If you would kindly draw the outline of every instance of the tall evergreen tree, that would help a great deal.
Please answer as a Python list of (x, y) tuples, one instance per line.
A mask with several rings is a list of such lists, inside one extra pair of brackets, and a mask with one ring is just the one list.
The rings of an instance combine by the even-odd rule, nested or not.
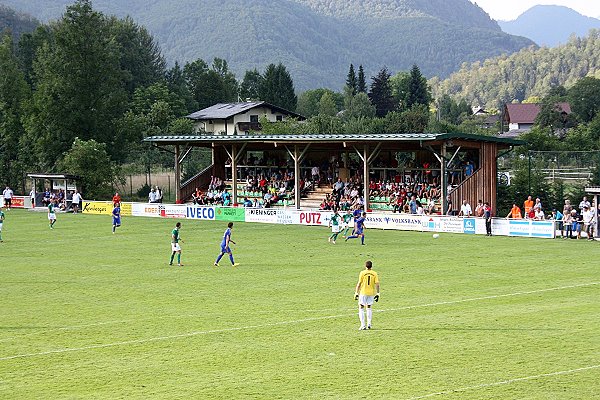
[(427, 106), (431, 103), (432, 99), (430, 89), (428, 85), (427, 80), (421, 73), (419, 67), (414, 64), (410, 72), (409, 87), (409, 91), (407, 99), (407, 108), (412, 108), (413, 105), (423, 105)]
[(25, 130), (22, 123), (25, 111), (24, 106), (30, 95), (30, 91), (23, 74), (18, 65), (18, 61), (14, 55), (12, 37), (6, 34), (0, 41), (0, 181), (14, 188), (23, 188), (22, 181), (25, 166), (23, 157), (27, 156), (30, 152), (28, 148), (24, 147)]
[(363, 67), (364, 66), (360, 65), (359, 68), (357, 86), (357, 92), (360, 93), (367, 93), (367, 88), (366, 79)]
[(221, 80), (223, 89), (222, 97), (222, 101), (230, 102), (234, 102), (238, 100), (239, 90), (239, 86), (234, 74), (229, 70), (227, 61), (223, 59), (218, 58), (214, 58), (212, 66), (212, 70), (217, 73)]
[(54, 166), (57, 159), (70, 148), (75, 137), (85, 140), (94, 139), (102, 143), (107, 143), (109, 151), (118, 150), (113, 144), (114, 121), (124, 112), (127, 97), (124, 88), (123, 72), (120, 67), (119, 47), (110, 31), (110, 25), (102, 14), (93, 10), (91, 0), (79, 0), (68, 7), (62, 19), (52, 26), (55, 41), (49, 46), (44, 46), (39, 52), (34, 65), (36, 91), (34, 95), (34, 117), (27, 126), (31, 133), (37, 137), (41, 158), (47, 168)]
[(127, 17), (123, 19), (119, 19), (115, 17), (111, 17), (108, 22), (112, 33), (120, 47), (119, 51), (120, 55), (120, 64), (124, 74), (125, 87), (129, 94), (133, 94), (136, 88), (153, 84), (164, 78), (166, 70), (166, 62), (161, 52), (160, 48), (146, 28), (135, 23), (131, 17)]
[(385, 66), (376, 76), (372, 77), (372, 81), (369, 94), (369, 98), (371, 102), (375, 107), (377, 117), (385, 117), (389, 112), (393, 111), (395, 107), (390, 80), (390, 74)]
[(352, 95), (356, 95), (358, 91), (358, 83), (356, 74), (354, 68), (353, 64), (350, 64), (350, 66), (346, 81), (346, 86), (350, 88), (352, 92)]
[(246, 71), (242, 82), (240, 86), (240, 97), (242, 101), (251, 100), (255, 101), (260, 99), (259, 91), (262, 80), (262, 76), (256, 69)]
[(279, 65), (271, 64), (266, 68), (260, 88), (259, 92), (261, 100), (262, 100), (290, 111), (295, 111), (297, 106), (297, 97), (295, 93), (293, 81), (285, 66), (281, 63), (277, 64)]
[(178, 62), (175, 62), (175, 65), (171, 69), (166, 72), (166, 79), (169, 90), (183, 100), (186, 106), (186, 111), (190, 113), (198, 110), (198, 105), (189, 89), (187, 87), (183, 71)]

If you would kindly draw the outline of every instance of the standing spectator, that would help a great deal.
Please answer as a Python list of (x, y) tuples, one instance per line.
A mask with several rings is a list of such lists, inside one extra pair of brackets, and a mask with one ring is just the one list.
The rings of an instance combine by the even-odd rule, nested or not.
[(483, 206), (483, 216), (485, 219), (486, 231), (486, 235), (488, 236), (492, 236), (492, 210), (490, 204), (486, 201)]
[(6, 186), (5, 190), (3, 192), (4, 202), (4, 206), (8, 209), (6, 210), (10, 210), (12, 203), (12, 198), (14, 194), (12, 190), (9, 186)]
[[(573, 216), (574, 210), (570, 210), (572, 211), (566, 212), (563, 215), (563, 226), (565, 230), (565, 234), (563, 237), (563, 239), (571, 238), (572, 240), (573, 236)], [(561, 234), (562, 236), (562, 231)]]
[(113, 207), (116, 207), (118, 203), (119, 205), (121, 202), (121, 197), (118, 192), (116, 192), (112, 199), (113, 205)]
[(485, 212), (484, 207), (485, 209), (484, 204), (482, 201), (483, 200), (478, 200), (478, 203), (475, 209), (475, 216), (478, 217), (483, 217)]
[(163, 194), (161, 189), (157, 186), (156, 187), (156, 202), (158, 203), (162, 203), (163, 201)]
[[(74, 214), (76, 214), (80, 208), (80, 205), (82, 201), (82, 198), (80, 194), (77, 190), (75, 190), (72, 196), (72, 205), (71, 203), (72, 209)], [(114, 202), (114, 198), (113, 196), (113, 200)]]
[(410, 214), (417, 214), (418, 205), (417, 204), (416, 197), (413, 195), (410, 200), (409, 204)]
[(533, 207), (534, 212), (538, 213), (538, 210), (542, 210), (543, 209), (541, 201), (539, 198), (536, 198), (535, 203)]
[(582, 215), (584, 226), (588, 239), (589, 240), (594, 240), (594, 228), (596, 220), (595, 219), (595, 214), (593, 210), (589, 206), (585, 205)]
[(563, 215), (563, 216), (571, 213), (572, 209), (573, 209), (571, 203), (569, 202), (571, 201), (567, 199), (564, 204), (562, 213)]
[(153, 187), (149, 193), (149, 203), (156, 203), (157, 201), (156, 193), (154, 188)]
[(529, 218), (530, 212), (532, 211), (534, 204), (534, 202), (531, 195), (529, 195), (527, 199), (524, 203), (524, 212), (525, 218)]
[(470, 204), (466, 201), (468, 200), (464, 199), (462, 204), (461, 207), (459, 214), (459, 216), (466, 217), (468, 217), (472, 215), (472, 210)]
[(447, 196), (447, 209), (445, 214), (449, 216), (453, 215), (453, 204), (450, 196)]
[(563, 221), (564, 215), (558, 210), (554, 209), (552, 212), (552, 220), (555, 221), (555, 230), (560, 230), (561, 234), (561, 237), (563, 237), (563, 231), (564, 233), (563, 225)]
[(34, 208), (35, 208), (35, 202), (36, 194), (35, 189), (33, 186), (29, 194), (31, 202), (31, 207)]
[(320, 180), (320, 176), (319, 167), (317, 166), (313, 166), (311, 170), (312, 179), (316, 186), (317, 185), (318, 185)]
[(581, 239), (581, 231), (583, 227), (583, 213), (578, 213), (574, 210), (573, 209), (572, 214), (573, 215), (574, 214), (573, 230), (577, 232), (577, 239)]
[(582, 200), (579, 204), (579, 208), (581, 214), (586, 206), (587, 206), (588, 209), (591, 208), (591, 205), (589, 201), (588, 201), (586, 196), (584, 196)]

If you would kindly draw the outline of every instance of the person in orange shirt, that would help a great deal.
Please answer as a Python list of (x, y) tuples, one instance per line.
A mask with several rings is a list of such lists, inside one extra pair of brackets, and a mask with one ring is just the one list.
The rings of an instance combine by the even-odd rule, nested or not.
[(534, 205), (534, 201), (532, 200), (532, 196), (530, 195), (524, 203), (524, 213), (527, 217), (529, 215), (532, 210)]
[(517, 203), (513, 203), (513, 206), (506, 218), (521, 219), (522, 219), (522, 216), (520, 208), (515, 204)]
[(115, 207), (119, 204), (121, 203), (121, 198), (118, 192), (116, 192), (112, 199), (113, 203), (114, 208)]

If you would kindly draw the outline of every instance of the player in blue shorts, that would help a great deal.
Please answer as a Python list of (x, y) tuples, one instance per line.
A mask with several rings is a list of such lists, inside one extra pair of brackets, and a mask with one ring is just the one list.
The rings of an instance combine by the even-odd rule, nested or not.
[(360, 237), (361, 239), (361, 244), (365, 246), (364, 239), (364, 231), (365, 227), (364, 223), (367, 215), (366, 212), (363, 212), (361, 217), (356, 220), (355, 223), (355, 231), (353, 235), (346, 238), (345, 241), (356, 238)]
[(114, 207), (112, 211), (113, 226), (112, 227), (112, 233), (115, 234), (116, 228), (121, 226), (121, 214), (120, 203), (115, 203)]
[(225, 254), (229, 254), (229, 256), (232, 266), (236, 267), (240, 265), (235, 263), (232, 252), (230, 248), (230, 243), (236, 244), (231, 238), (231, 234), (233, 226), (233, 222), (228, 222), (228, 227), (224, 233), (223, 238), (221, 244), (221, 252), (215, 261), (214, 266), (218, 267), (219, 265), (218, 263)]

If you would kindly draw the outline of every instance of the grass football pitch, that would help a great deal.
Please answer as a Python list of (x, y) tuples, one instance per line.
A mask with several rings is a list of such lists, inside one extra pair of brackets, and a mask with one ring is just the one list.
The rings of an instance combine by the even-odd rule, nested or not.
[[(233, 234), (236, 269), (224, 257), (219, 268), (212, 267), (226, 223), (182, 220), (182, 267), (169, 267), (170, 233), (176, 220), (125, 217), (116, 235), (111, 234), (111, 217), (59, 214), (55, 230), (49, 230), (45, 214), (12, 209), (7, 212), (0, 249), (0, 399), (145, 399), (149, 398), (272, 399), (600, 399), (600, 245), (583, 240), (546, 240), (442, 234), (437, 240), (427, 233), (366, 230), (366, 247), (357, 240), (329, 245), (326, 228), (235, 223)], [(360, 331), (354, 294), (357, 277), (367, 259), (372, 260), (381, 280), (381, 300), (374, 305), (373, 330)]]

